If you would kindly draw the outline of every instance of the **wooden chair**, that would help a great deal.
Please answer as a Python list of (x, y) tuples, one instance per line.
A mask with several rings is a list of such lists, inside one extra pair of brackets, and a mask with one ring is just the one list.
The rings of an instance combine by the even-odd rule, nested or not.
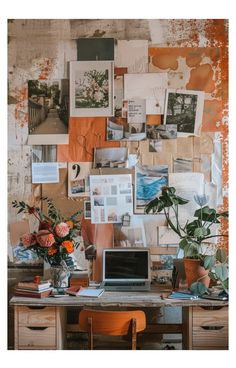
[(79, 322), (80, 330), (88, 333), (89, 339), (88, 338), (89, 349), (92, 350), (94, 349), (93, 342), (93, 336), (94, 334), (110, 336), (124, 336), (130, 334), (131, 338), (132, 350), (136, 350), (137, 340), (137, 333), (144, 330), (146, 327), (146, 317), (144, 312), (139, 310), (129, 311), (114, 311), (92, 310), (87, 310), (85, 309), (80, 312), (79, 317)]

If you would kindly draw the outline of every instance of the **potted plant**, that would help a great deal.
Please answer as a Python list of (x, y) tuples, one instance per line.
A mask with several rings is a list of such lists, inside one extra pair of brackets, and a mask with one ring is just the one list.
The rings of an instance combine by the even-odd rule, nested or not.
[[(204, 242), (209, 239), (226, 235), (217, 235), (212, 232), (212, 225), (221, 223), (219, 219), (228, 217), (228, 212), (217, 213), (216, 209), (207, 207), (208, 197), (204, 195), (200, 196), (198, 195), (194, 196), (194, 200), (200, 206), (193, 215), (194, 221), (186, 221), (184, 225), (180, 224), (179, 213), (179, 207), (188, 203), (189, 201), (177, 195), (175, 187), (163, 187), (161, 195), (148, 203), (145, 210), (146, 213), (158, 213), (163, 212), (167, 221), (167, 225), (180, 237), (179, 247), (183, 250), (184, 256), (184, 263), (187, 281), (191, 291), (196, 294), (202, 294), (208, 291), (209, 281), (211, 279), (221, 284), (224, 290), (228, 292), (228, 258), (225, 249), (219, 248), (215, 245), (211, 245), (209, 250), (209, 245), (204, 247)], [(190, 277), (190, 270), (195, 267), (195, 275)], [(197, 269), (200, 273), (196, 275)]]

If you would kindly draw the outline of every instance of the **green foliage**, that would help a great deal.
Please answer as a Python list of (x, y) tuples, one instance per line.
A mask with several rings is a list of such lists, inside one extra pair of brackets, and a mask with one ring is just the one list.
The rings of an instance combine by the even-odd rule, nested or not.
[[(194, 196), (194, 200), (201, 207), (195, 211), (193, 216), (194, 220), (190, 222), (187, 221), (184, 226), (179, 224), (179, 207), (188, 203), (189, 201), (176, 195), (176, 190), (172, 187), (164, 187), (160, 196), (148, 203), (145, 210), (147, 214), (151, 212), (156, 213), (163, 212), (167, 220), (167, 224), (180, 238), (179, 246), (184, 252), (184, 257), (198, 259), (200, 260), (205, 269), (209, 270), (209, 277), (220, 283), (225, 290), (227, 290), (228, 284), (228, 258), (224, 249), (217, 249), (215, 254), (210, 255), (202, 254), (201, 244), (208, 239), (227, 235), (216, 235), (211, 233), (211, 225), (220, 223), (220, 218), (228, 218), (228, 211), (219, 213), (214, 209), (207, 206), (208, 197), (204, 195), (202, 196)], [(198, 281), (193, 287), (194, 293), (203, 293), (202, 285)]]

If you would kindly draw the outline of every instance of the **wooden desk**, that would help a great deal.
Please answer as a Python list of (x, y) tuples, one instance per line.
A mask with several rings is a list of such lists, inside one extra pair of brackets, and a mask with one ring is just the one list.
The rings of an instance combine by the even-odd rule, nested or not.
[(122, 308), (149, 308), (172, 307), (182, 307), (182, 324), (164, 324), (148, 325), (146, 332), (151, 333), (157, 332), (162, 333), (182, 333), (183, 337), (183, 349), (228, 349), (228, 323), (227, 302), (200, 299), (198, 300), (180, 300), (162, 299), (160, 292), (154, 290), (149, 292), (104, 292), (102, 296), (98, 298), (77, 297), (69, 296), (57, 298), (50, 297), (41, 299), (21, 297), (14, 297), (10, 300), (10, 304), (14, 306), (15, 320), (15, 349), (61, 349), (66, 348), (66, 309), (70, 307), (111, 308), (117, 309)]

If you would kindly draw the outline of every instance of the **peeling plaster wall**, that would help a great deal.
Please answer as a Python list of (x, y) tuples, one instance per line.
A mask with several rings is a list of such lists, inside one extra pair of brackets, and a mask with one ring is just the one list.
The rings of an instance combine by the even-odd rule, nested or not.
[[(68, 77), (68, 61), (77, 59), (76, 38), (81, 37), (113, 37), (120, 40), (145, 39), (149, 41), (149, 47), (157, 48), (164, 47), (176, 48), (197, 47), (211, 47), (220, 48), (221, 54), (221, 65), (216, 79), (221, 82), (222, 104), (218, 107), (213, 105), (215, 100), (210, 96), (214, 86), (208, 85), (209, 101), (208, 108), (217, 110), (219, 115), (215, 119), (218, 123), (209, 131), (218, 131), (222, 143), (223, 157), (223, 204), (222, 208), (226, 209), (228, 204), (227, 190), (228, 186), (228, 57), (227, 21), (223, 20), (175, 20), (159, 19), (137, 20), (132, 19), (78, 20), (67, 20), (57, 19), (51, 20), (41, 19), (33, 20), (29, 19), (23, 20), (9, 20), (8, 33), (8, 56), (9, 92), (8, 101), (9, 105), (8, 112), (8, 147), (9, 151), (8, 160), (9, 222), (11, 223), (21, 219), (21, 215), (16, 215), (10, 204), (13, 199), (29, 201), (33, 204), (37, 202), (40, 195), (40, 187), (31, 185), (31, 147), (26, 145), (28, 130), (27, 79), (59, 79)], [(206, 133), (213, 124), (206, 120), (204, 124)], [(13, 338), (10, 333), (10, 346)], [(19, 277), (14, 273), (15, 280)], [(227, 230), (226, 223), (223, 230)], [(205, 73), (211, 72), (209, 68)], [(198, 78), (197, 73), (193, 78)], [(171, 64), (169, 68), (175, 68)]]

